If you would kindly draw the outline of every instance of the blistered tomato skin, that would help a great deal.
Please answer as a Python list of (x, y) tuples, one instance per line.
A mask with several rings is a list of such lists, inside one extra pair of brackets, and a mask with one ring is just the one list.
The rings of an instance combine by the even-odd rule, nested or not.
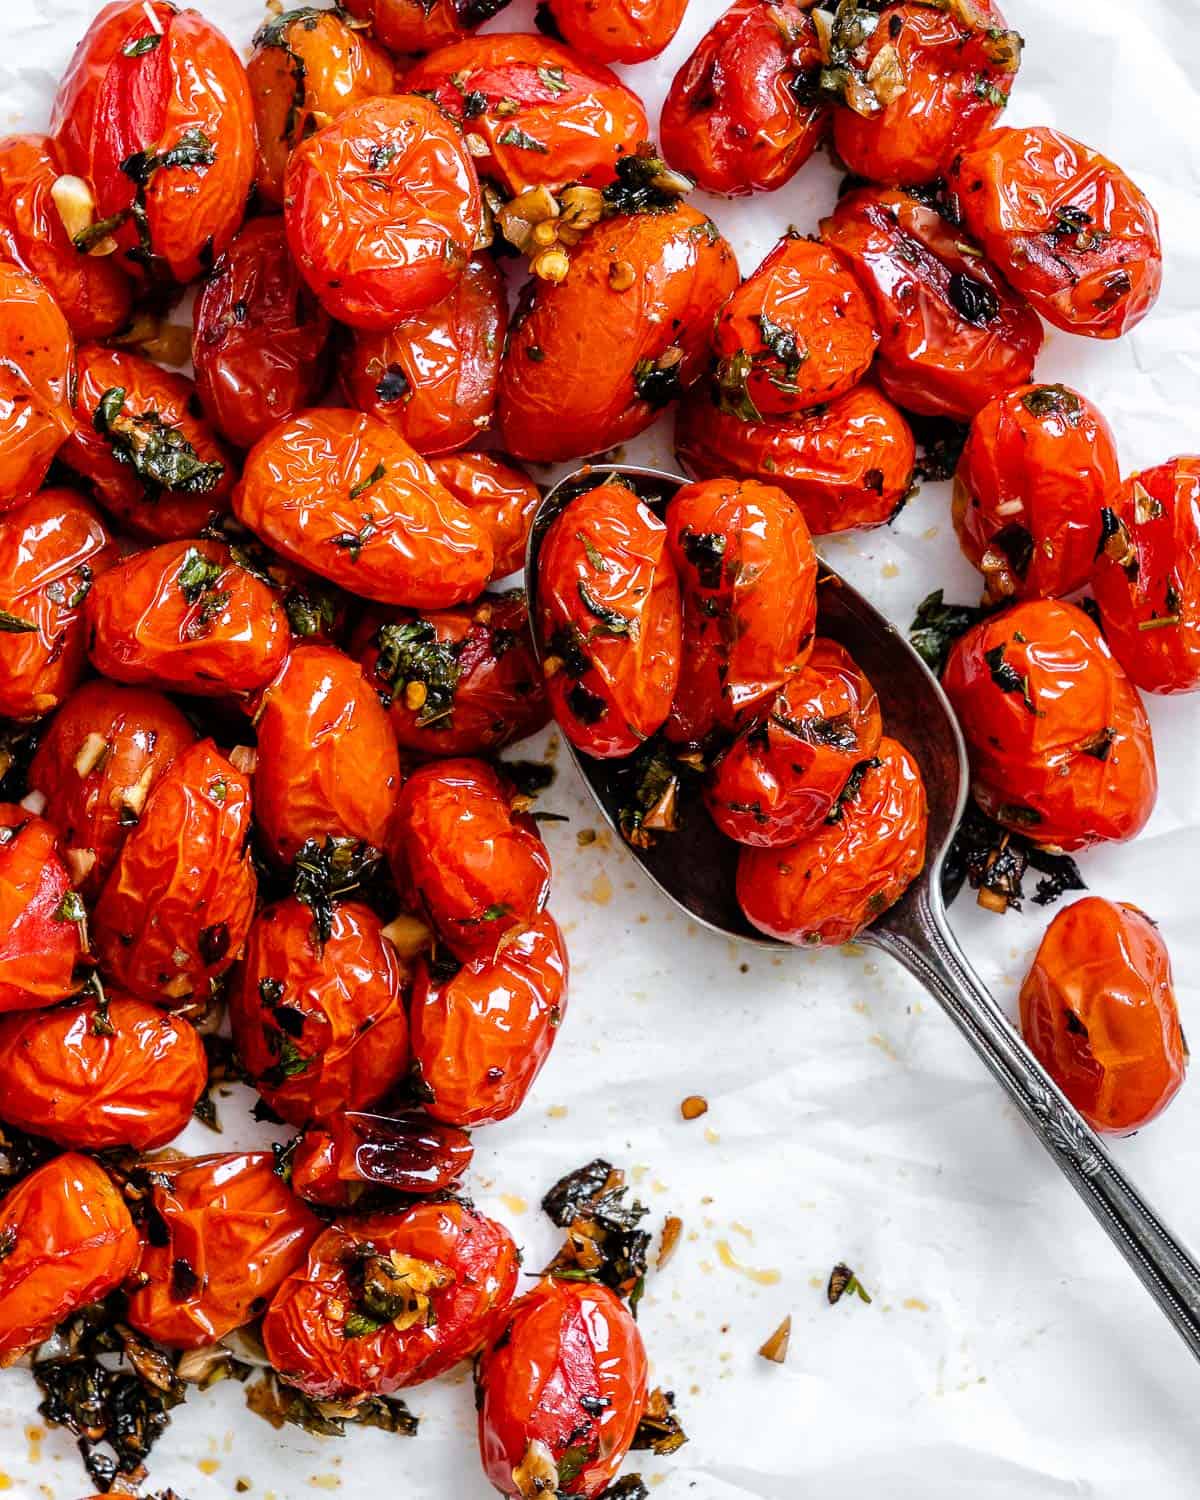
[(477, 597), (491, 573), (495, 556), (489, 535), (470, 513), (441, 486), (424, 460), (387, 423), (349, 410), (314, 410), (280, 425), (250, 452), (233, 502), (237, 516), (268, 544), (285, 557), (363, 598), (407, 607), (440, 609)]
[(505, 578), (524, 568), (526, 544), (533, 517), (541, 498), (541, 491), (525, 472), (491, 453), (459, 452), (430, 460), (434, 475), (453, 497), (466, 507), (491, 538), (495, 552), (491, 581)]
[(1105, 539), (1093, 569), (1092, 586), (1111, 651), (1138, 687), (1154, 693), (1190, 692), (1200, 687), (1200, 457), (1181, 457), (1133, 476), (1110, 492), (1104, 522)]
[(509, 0), (349, 0), (344, 9), (359, 20), (371, 22), (373, 35), (378, 42), (395, 54), (424, 53), (460, 40), (488, 19), (504, 9)]
[(1115, 338), (1129, 331), (1146, 316), (1158, 298), (1162, 276), (1162, 253), (1157, 216), (1148, 199), (1118, 166), (1091, 149), (1049, 127), (993, 130), (955, 161), (951, 182), (965, 225), (989, 258), (1044, 318), (1066, 331), (1098, 338)]
[(163, 1147), (184, 1129), (205, 1086), (208, 1070), (204, 1047), (194, 1026), (147, 1002), (110, 992), (102, 1012), (94, 998), (71, 1006), (10, 1016), (0, 1023), (0, 1116), (9, 1124), (69, 1147), (91, 1151), (126, 1145), (140, 1151)]
[(279, 1286), (302, 1262), (322, 1225), (276, 1173), (274, 1153), (263, 1151), (154, 1163), (148, 1218), (154, 1230), (145, 1239), (135, 1271), (135, 1284), (141, 1283), (129, 1298), (128, 1320), (133, 1327), (170, 1348), (185, 1349), (207, 1346), (259, 1315)]
[(519, 1254), (506, 1229), (458, 1201), (421, 1203), (401, 1214), (373, 1214), (332, 1224), (311, 1247), (305, 1265), (291, 1274), (275, 1295), (261, 1330), (269, 1359), (284, 1380), (316, 1399), (355, 1401), (364, 1393), (386, 1394), (441, 1374), (472, 1354), (488, 1339), (512, 1297), (518, 1277)]
[(291, 1156), (291, 1185), (294, 1192), (309, 1202), (332, 1208), (352, 1208), (372, 1187), (384, 1187), (399, 1192), (422, 1195), (450, 1190), (471, 1164), (474, 1152), (468, 1132), (432, 1120), (421, 1114), (382, 1115), (357, 1111), (340, 1111), (323, 1127), (309, 1127), (297, 1141)]
[(646, 1356), (637, 1325), (619, 1298), (604, 1285), (558, 1281), (547, 1276), (515, 1303), (501, 1333), (485, 1352), (477, 1373), (480, 1453), (487, 1478), (502, 1494), (515, 1497), (536, 1494), (536, 1473), (564, 1466), (573, 1476), (557, 1493), (596, 1498), (611, 1482), (628, 1452), (645, 1405), (647, 1376)]
[(74, 973), (84, 954), (80, 925), (63, 905), (71, 893), (71, 882), (58, 850), (53, 826), (16, 804), (0, 804), (0, 1013), (53, 1004), (80, 988)]
[(1099, 842), (1131, 840), (1147, 822), (1157, 795), (1157, 775), (1150, 725), (1140, 697), (1089, 616), (1074, 606), (1053, 599), (1021, 603), (981, 622), (960, 639), (952, 651), (942, 681), (961, 724), (971, 759), (972, 790), (985, 813), (1040, 845), (1067, 850), (1082, 849)]
[(743, 847), (738, 863), (737, 894), (745, 916), (758, 930), (788, 943), (803, 946), (837, 946), (847, 942), (897, 901), (922, 870), (926, 855), (927, 815), (926, 793), (918, 766), (902, 745), (886, 737), (880, 740), (876, 753), (847, 787), (836, 808), (806, 836), (784, 848)]
[(554, 715), (573, 745), (593, 757), (608, 758), (629, 755), (667, 720), (680, 678), (683, 619), (680, 588), (665, 525), (626, 486), (605, 483), (576, 498), (549, 528), (540, 552), (534, 622), (541, 646), (543, 672)]
[(0, 261), (0, 512), (12, 506), (41, 487), (52, 462), (74, 429), (70, 395), (74, 341), (69, 326), (49, 291), (39, 280), (16, 267)]
[(632, 64), (653, 58), (663, 51), (673, 38), (683, 18), (688, 0), (547, 0), (549, 13), (567, 43), (585, 55), (606, 63)]
[(117, 548), (94, 509), (72, 491), (51, 489), (27, 499), (16, 508), (0, 515), (0, 700), (0, 716), (19, 721), (32, 721), (56, 709), (77, 685), (85, 666), (86, 638), (83, 604), (91, 588), (116, 561)]

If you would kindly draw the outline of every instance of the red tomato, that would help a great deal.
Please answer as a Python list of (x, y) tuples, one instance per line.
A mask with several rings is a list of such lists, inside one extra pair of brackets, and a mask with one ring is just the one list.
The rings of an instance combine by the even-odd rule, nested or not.
[(495, 550), (491, 582), (524, 569), (527, 538), (541, 495), (539, 488), (522, 470), (492, 454), (461, 452), (432, 459), (430, 467), (439, 481), (456, 500), (463, 504), (490, 536)]
[(688, 0), (546, 0), (550, 17), (568, 44), (585, 54), (606, 63), (635, 63), (655, 57), (668, 46), (680, 26)]
[(82, 918), (74, 913), (70, 880), (58, 851), (54, 827), (16, 804), (0, 804), (0, 1013), (56, 1003), (80, 988), (74, 972), (85, 955)]
[(343, 1110), (333, 1117), (327, 1128), (311, 1127), (300, 1137), (291, 1158), (291, 1187), (303, 1199), (327, 1207), (352, 1208), (373, 1186), (420, 1196), (450, 1190), (472, 1162), (474, 1151), (468, 1132), (430, 1120), (419, 1114), (383, 1115)]
[(0, 262), (0, 429), (0, 511), (6, 510), (41, 487), (51, 463), (75, 427), (70, 400), (74, 343), (70, 329), (52, 296), (41, 282), (16, 267)]
[(459, 40), (505, 8), (510, 0), (346, 0), (345, 9), (358, 19), (371, 22), (373, 32), (378, 41), (395, 54), (427, 52)]

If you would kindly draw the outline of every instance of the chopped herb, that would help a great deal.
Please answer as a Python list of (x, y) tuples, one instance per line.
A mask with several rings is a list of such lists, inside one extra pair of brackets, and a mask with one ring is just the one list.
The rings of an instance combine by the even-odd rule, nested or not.
[(639, 1201), (625, 1202), (627, 1190), (624, 1174), (599, 1158), (557, 1182), (542, 1200), (543, 1209), (566, 1233), (565, 1241), (544, 1274), (568, 1281), (598, 1281), (628, 1299), (633, 1312), (641, 1296), (652, 1235), (639, 1227), (648, 1211)]
[(548, 146), (527, 133), (516, 125), (510, 125), (497, 139), (497, 144), (513, 146), (525, 150), (546, 154), (550, 151)]
[(292, 894), (311, 909), (318, 943), (323, 946), (331, 934), (335, 900), (364, 885), (377, 873), (382, 857), (380, 851), (365, 842), (346, 837), (327, 836), (323, 842), (312, 838), (306, 840), (294, 858)]
[(343, 1326), (343, 1337), (349, 1339), (369, 1336), (377, 1332), (387, 1324), (387, 1319), (373, 1317), (366, 1313), (354, 1311), (348, 1314)]
[(194, 169), (201, 166), (212, 166), (217, 158), (215, 144), (196, 126), (185, 131), (178, 143), (159, 158), (158, 164), (167, 168)]
[(505, 903), (493, 903), (486, 908), (477, 920), (481, 923), (492, 923), (503, 919), (512, 914), (512, 908)]
[(349, 494), (351, 500), (356, 500), (369, 489), (385, 477), (386, 471), (386, 465), (381, 461), (367, 477), (351, 487)]
[(219, 806), (223, 806), (227, 797), (228, 784), (225, 777), (216, 777), (209, 783), (208, 790), (209, 799)]
[(574, 1483), (595, 1455), (590, 1449), (582, 1444), (577, 1444), (566, 1449), (557, 1462), (557, 1476), (559, 1493), (565, 1494), (569, 1492), (568, 1487)]
[(661, 409), (680, 397), (684, 393), (680, 380), (681, 359), (668, 360), (668, 352), (655, 361), (645, 357), (636, 363), (633, 374), (634, 386), (638, 397), (656, 409)]
[(86, 920), (86, 908), (82, 899), (77, 892), (73, 890), (66, 892), (54, 913), (54, 920), (61, 923), (70, 923), (79, 924)]
[(982, 73), (976, 76), (974, 91), (976, 97), (987, 102), (996, 108), (1002, 108), (1008, 103), (1008, 97), (1001, 88), (989, 79), (987, 75)]
[(245, 1388), (247, 1407), (278, 1430), (286, 1424), (295, 1426), (310, 1434), (325, 1437), (344, 1437), (347, 1423), (374, 1428), (407, 1437), (417, 1436), (419, 1421), (403, 1401), (392, 1397), (368, 1397), (351, 1407), (312, 1400), (279, 1380), (274, 1371), (263, 1368)]
[(459, 661), (462, 643), (439, 641), (436, 626), (430, 620), (419, 619), (381, 627), (375, 636), (379, 648), (376, 660), (376, 672), (389, 686), (391, 697), (403, 699), (405, 688), (412, 682), (424, 688), (424, 696), (416, 713), (416, 723), (419, 728), (442, 722), (452, 713), (455, 696), (462, 672)]
[(944, 899), (950, 905), (966, 883), (979, 892), (980, 904), (995, 912), (1021, 908), (1024, 897), (1023, 881), (1029, 866), (1046, 877), (1039, 882), (1033, 900), (1040, 905), (1051, 904), (1067, 891), (1086, 889), (1075, 862), (1066, 855), (1052, 854), (1032, 844), (1020, 833), (1003, 827), (985, 814), (972, 799), (955, 834), (943, 868), (942, 887)]
[(204, 593), (212, 589), (224, 571), (223, 564), (207, 558), (194, 547), (188, 547), (176, 577), (176, 583), (190, 605), (196, 603)]
[(208, 494), (219, 485), (226, 471), (222, 462), (203, 462), (179, 426), (166, 423), (156, 410), (149, 409), (138, 415), (127, 415), (124, 410), (126, 394), (123, 388), (113, 387), (103, 394), (94, 414), (94, 425), (97, 431), (110, 439), (113, 455), (119, 462), (130, 465), (141, 478), (163, 490), (189, 494)]
[(1037, 711), (1030, 692), (1029, 679), (1027, 675), (1021, 675), (1005, 657), (1008, 642), (1003, 642), (984, 653), (984, 659), (989, 669), (992, 680), (1005, 694), (1019, 695), (1026, 709), (1033, 714)]
[(471, 91), (463, 94), (461, 110), (464, 119), (476, 118), (484, 113), (488, 107), (488, 97), (481, 91)]
[(590, 539), (583, 532), (577, 532), (576, 536), (583, 547), (589, 564), (593, 571), (601, 573), (606, 573), (610, 571), (607, 563)]
[(580, 580), (577, 585), (579, 597), (586, 608), (600, 623), (589, 630), (589, 639), (598, 634), (604, 634), (615, 637), (625, 637), (633, 641), (638, 640), (639, 630), (639, 623), (636, 618), (628, 617), (597, 600), (585, 582)]
[(16, 1247), (18, 1235), (16, 1224), (8, 1224), (0, 1233), (0, 1262), (12, 1255)]
[(715, 403), (720, 410), (745, 422), (756, 422), (761, 420), (761, 413), (749, 390), (748, 381), (754, 367), (753, 357), (746, 350), (738, 350), (735, 354), (721, 361), (717, 366), (714, 393)]
[(379, 532), (376, 524), (364, 517), (364, 523), (358, 532), (341, 532), (330, 539), (333, 545), (349, 553), (352, 561), (356, 562), (365, 544)]
[(74, 248), (81, 253), (87, 254), (102, 242), (117, 232), (126, 222), (129, 217), (129, 211), (125, 210), (101, 220), (96, 221), (71, 238)]
[(645, 849), (653, 846), (656, 834), (675, 832), (679, 826), (678, 811), (682, 789), (680, 775), (665, 750), (651, 742), (640, 750), (630, 766), (631, 789), (622, 802), (618, 816), (618, 823), (623, 838), (634, 847)]
[(650, 1500), (650, 1492), (639, 1474), (634, 1474), (623, 1477), (601, 1493), (599, 1500)]
[(831, 825), (839, 823), (843, 820), (847, 805), (858, 798), (865, 778), (868, 771), (879, 767), (882, 763), (878, 757), (858, 762), (851, 772), (833, 807), (827, 815), (824, 822)]
[(832, 1269), (827, 1286), (827, 1299), (831, 1305), (836, 1305), (845, 1294), (855, 1295), (863, 1302), (869, 1304), (872, 1300), (852, 1269), (843, 1263), (838, 1263)]
[(293, 634), (304, 639), (333, 630), (337, 616), (337, 606), (332, 595), (323, 592), (314, 594), (307, 589), (291, 588), (284, 597), (284, 606)]
[(691, 178), (673, 169), (659, 156), (635, 153), (622, 156), (615, 163), (616, 179), (602, 190), (607, 212), (611, 214), (629, 215), (643, 212), (658, 213), (673, 211), (678, 205), (681, 197), (695, 185)]
[(984, 327), (999, 315), (1000, 303), (995, 293), (981, 281), (962, 272), (952, 275), (949, 286), (949, 298), (951, 302), (965, 320), (975, 326)]
[(162, 36), (156, 33), (149, 33), (139, 38), (126, 42), (122, 49), (122, 54), (128, 58), (136, 58), (146, 55), (161, 44)]
[(771, 354), (783, 364), (789, 377), (794, 377), (802, 364), (809, 356), (808, 350), (801, 348), (795, 334), (770, 318), (767, 314), (763, 313), (757, 317), (764, 343)]
[(575, 624), (567, 624), (557, 629), (551, 636), (547, 644), (547, 656), (562, 663), (562, 669), (574, 680), (586, 675), (592, 664), (586, 648), (586, 639)]
[(398, 153), (398, 147), (390, 143), (374, 146), (369, 155), (369, 165), (372, 171), (381, 172), (391, 165)]
[(679, 1450), (688, 1440), (675, 1411), (675, 1398), (673, 1392), (657, 1388), (648, 1395), (646, 1406), (630, 1446), (632, 1450), (649, 1450), (660, 1456), (666, 1456)]
[(695, 532), (686, 527), (681, 536), (682, 547), (686, 560), (695, 571), (701, 587), (714, 592), (721, 587), (728, 540), (722, 532)]
[(0, 633), (36, 633), (39, 628), (37, 624), (13, 614), (6, 610), (0, 608)]
[(544, 85), (556, 96), (569, 91), (570, 87), (565, 80), (563, 69), (559, 66), (542, 65), (537, 68), (537, 75)]

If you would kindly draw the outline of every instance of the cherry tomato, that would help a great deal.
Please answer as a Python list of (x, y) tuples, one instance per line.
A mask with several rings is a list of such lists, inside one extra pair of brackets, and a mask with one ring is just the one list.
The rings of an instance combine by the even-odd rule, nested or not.
[(1181, 457), (1130, 477), (1123, 485), (1112, 487), (1103, 520), (1104, 543), (1093, 568), (1092, 583), (1107, 640), (1113, 653), (1136, 685), (1146, 691), (1167, 693), (1191, 691), (1200, 686), (1200, 457)]
[(194, 383), (135, 354), (90, 345), (79, 349), (74, 430), (61, 455), (65, 463), (89, 483), (97, 501), (136, 534), (163, 541), (194, 537), (218, 513), (228, 508), (235, 472), (230, 453), (203, 416)]
[(403, 997), (405, 977), (394, 949), (383, 936), (381, 922), (368, 907), (352, 901), (335, 905), (328, 936), (323, 942), (311, 909), (293, 897), (263, 909), (251, 928), (244, 960), (237, 970), (230, 992), (230, 1015), (237, 1051), (263, 1097), (279, 1115), (295, 1124), (327, 1120), (342, 1108), (359, 1109), (372, 1105), (400, 1081), (409, 1061), (409, 1037)]
[(261, 1329), (268, 1357), (284, 1379), (315, 1399), (357, 1401), (364, 1393), (387, 1394), (444, 1372), (479, 1349), (511, 1299), (518, 1277), (519, 1253), (506, 1229), (460, 1202), (420, 1203), (400, 1214), (374, 1214), (332, 1224), (310, 1249), (306, 1264), (291, 1274), (274, 1297)]
[(821, 67), (821, 53), (816, 29), (809, 15), (791, 0), (738, 0), (719, 18), (675, 76), (663, 108), (660, 125), (662, 149), (669, 162), (692, 175), (703, 189), (733, 197), (775, 189), (787, 182), (811, 156), (822, 138), (830, 109), (813, 82)]
[(281, 862), (289, 862), (308, 838), (349, 837), (382, 850), (401, 778), (396, 746), (386, 716), (358, 663), (333, 647), (313, 643), (295, 648), (262, 696), (257, 716), (258, 752), (254, 778), (255, 817), (265, 844)]
[(823, 534), (885, 523), (903, 506), (911, 485), (916, 458), (913, 434), (902, 414), (871, 385), (861, 385), (829, 406), (780, 420), (747, 422), (715, 406), (709, 389), (699, 387), (681, 405), (677, 417), (674, 446), (687, 472), (701, 480), (733, 474), (779, 488), (796, 501), (812, 534)]
[(50, 823), (15, 804), (0, 804), (0, 1012), (22, 1010), (59, 1001), (80, 988), (74, 974), (85, 954), (82, 905), (72, 891), (69, 876), (58, 851), (55, 831)]
[(116, 563), (117, 549), (94, 509), (71, 491), (50, 489), (28, 499), (13, 510), (0, 514), (0, 715), (19, 721), (33, 720), (53, 711), (75, 688), (84, 670), (86, 645), (83, 605), (92, 586)]
[(543, 1493), (596, 1497), (611, 1483), (631, 1445), (645, 1405), (648, 1366), (640, 1333), (624, 1304), (608, 1287), (593, 1283), (571, 1283), (545, 1277), (515, 1303), (501, 1333), (485, 1352), (477, 1372), (480, 1450), (486, 1477), (503, 1495), (528, 1497)]
[(6, 510), (41, 487), (51, 463), (74, 428), (70, 399), (74, 343), (70, 328), (49, 291), (38, 279), (0, 260), (0, 435), (0, 511)]
[(144, 1001), (112, 992), (102, 1007), (93, 998), (62, 1008), (13, 1015), (0, 1022), (0, 1115), (10, 1124), (66, 1146), (94, 1150), (124, 1145), (143, 1151), (163, 1146), (185, 1128), (208, 1079), (205, 1049), (194, 1026)]
[(524, 569), (526, 544), (533, 517), (541, 498), (541, 491), (523, 471), (493, 454), (461, 452), (432, 459), (430, 466), (439, 481), (455, 499), (461, 502), (492, 538), (494, 558), (491, 582)]
[(918, 766), (904, 746), (884, 736), (871, 760), (859, 763), (833, 809), (806, 837), (785, 848), (743, 847), (738, 862), (737, 897), (745, 915), (758, 930), (794, 945), (837, 946), (845, 943), (897, 901), (923, 868), (926, 854), (927, 810), (925, 789)]
[(508, 320), (504, 281), (490, 257), (479, 252), (468, 262), (463, 276), (441, 302), (409, 315), (385, 330), (351, 330), (340, 364), (341, 384), (349, 403), (390, 425), (421, 455), (433, 455), (457, 449), (480, 437), (490, 424), (495, 403)]
[(1070, 332), (1098, 338), (1117, 338), (1142, 320), (1157, 300), (1163, 272), (1157, 215), (1146, 197), (1120, 168), (1099, 153), (1048, 127), (993, 130), (955, 161), (951, 180), (965, 225), (991, 261), (1049, 322)]
[(1157, 795), (1157, 775), (1150, 726), (1142, 701), (1089, 616), (1074, 606), (1051, 599), (1020, 603), (977, 624), (954, 646), (942, 682), (961, 724), (970, 754), (974, 796), (987, 815), (1042, 845), (1074, 851), (1105, 840), (1127, 841), (1138, 833), (1148, 819)]
[(844, 648), (829, 639), (817, 638), (807, 665), (785, 681), (766, 714), (745, 729), (714, 765), (705, 792), (706, 805), (721, 832), (740, 843), (769, 848), (784, 847), (810, 835), (830, 813), (856, 766), (874, 757), (881, 739), (882, 720), (874, 688)]
[(209, 1345), (260, 1315), (282, 1282), (300, 1266), (322, 1226), (277, 1174), (273, 1152), (261, 1151), (152, 1163), (147, 1230), (128, 1303), (128, 1320), (133, 1327), (167, 1347), (187, 1349)]
[(138, 1253), (138, 1237), (123, 1198), (102, 1168), (88, 1157), (70, 1153), (51, 1159), (24, 1179), (0, 1203), (0, 1241), (6, 1252), (0, 1259), (0, 1363), (8, 1364), (44, 1341), (57, 1325), (79, 1309), (106, 1296), (119, 1286), (131, 1269)]
[(300, 276), (289, 253), (281, 218), (258, 218), (243, 226), (206, 280), (194, 307), (193, 357), (197, 389), (209, 419), (229, 441), (239, 448), (250, 448), (280, 422), (314, 402), (324, 384), (325, 350), (332, 324)]
[(250, 452), (233, 503), (239, 519), (284, 556), (364, 598), (414, 608), (443, 608), (478, 596), (491, 573), (494, 559), (490, 537), (469, 512), (442, 487), (422, 458), (391, 427), (370, 416), (342, 410), (313, 410), (278, 427)]
[(1088, 896), (1055, 914), (1020, 991), (1022, 1033), (1034, 1054), (1093, 1128), (1102, 1132), (1129, 1133), (1148, 1123), (1164, 1110), (1183, 1083), (1188, 1058), (1175, 1001), (1169, 952), (1154, 923), (1138, 907)]
[(667, 528), (629, 487), (607, 482), (576, 498), (549, 528), (541, 548), (534, 624), (541, 643), (547, 691), (556, 718), (573, 745), (589, 755), (603, 758), (628, 756), (667, 720), (681, 673), (682, 610), (679, 583), (669, 547)]
[(419, 1195), (447, 1191), (464, 1174), (475, 1154), (468, 1133), (417, 1114), (385, 1115), (345, 1111), (335, 1114), (326, 1128), (310, 1127), (299, 1139), (291, 1158), (291, 1188), (304, 1199), (326, 1207), (343, 1208), (353, 1207), (371, 1187), (384, 1187), (393, 1191)]
[(1082, 396), (1062, 385), (1031, 385), (992, 399), (974, 418), (955, 476), (953, 517), (960, 544), (969, 561), (984, 574), (987, 601), (1069, 594), (1086, 585), (1101, 537), (1101, 513), (1109, 493), (1118, 487), (1120, 474), (1114, 437), (1103, 415)]
[(288, 241), (302, 274), (332, 316), (355, 327), (383, 329), (448, 297), (462, 274), (482, 232), (482, 202), (476, 172), (458, 129), (427, 99), (413, 95), (371, 98), (353, 107), (299, 145), (288, 161), (284, 202)]
[(346, 0), (345, 9), (358, 19), (372, 22), (373, 35), (385, 47), (398, 54), (427, 52), (459, 40), (505, 8), (510, 0)]
[(184, 749), (161, 775), (150, 792), (137, 827), (126, 837), (93, 914), (96, 945), (105, 973), (136, 996), (159, 1003), (206, 997), (212, 981), (220, 977), (241, 953), (255, 908), (256, 881), (248, 850), (250, 826), (250, 793), (247, 779), (206, 739)]
[(95, 195), (98, 226), (114, 238), (128, 267), (187, 283), (199, 276), (228, 245), (241, 222), (255, 171), (255, 130), (252, 100), (241, 60), (221, 32), (195, 10), (180, 10), (165, 0), (120, 0), (101, 11), (79, 44), (55, 100), (50, 132), (59, 139), (71, 172), (89, 181)]
[(688, 0), (545, 0), (550, 16), (566, 42), (580, 52), (602, 62), (631, 64), (655, 57), (668, 46), (680, 26)]
[(670, 210), (616, 216), (591, 230), (572, 255), (568, 277), (560, 283), (538, 280), (528, 315), (512, 330), (501, 378), (499, 409), (504, 447), (518, 458), (550, 462), (593, 453), (624, 442), (649, 426), (661, 409), (699, 379), (709, 362), (714, 316), (738, 283), (735, 254), (710, 221), (695, 209), (682, 203)]
[(906, 194), (868, 188), (850, 192), (821, 224), (821, 234), (858, 280), (871, 304), (882, 336), (877, 364), (880, 382), (891, 399), (912, 412), (969, 420), (992, 398), (1029, 381), (1043, 338), (1043, 327), (1034, 312), (955, 228), (931, 208)]
[(135, 826), (151, 788), (177, 755), (195, 740), (194, 731), (176, 707), (158, 693), (97, 680), (83, 684), (65, 701), (39, 745), (28, 771), (29, 786), (46, 797), (45, 817), (58, 832), (64, 858), (77, 889), (91, 903), (99, 894), (130, 828)]

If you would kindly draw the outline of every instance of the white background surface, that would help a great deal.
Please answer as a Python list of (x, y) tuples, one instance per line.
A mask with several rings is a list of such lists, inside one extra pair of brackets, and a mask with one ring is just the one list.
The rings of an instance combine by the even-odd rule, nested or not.
[[(541, 804), (572, 819), (546, 828), (557, 876), (551, 905), (568, 932), (574, 969), (570, 1014), (552, 1059), (519, 1118), (476, 1135), (475, 1199), (510, 1224), (534, 1269), (548, 1258), (553, 1237), (536, 1201), (555, 1177), (600, 1152), (631, 1169), (655, 1217), (679, 1213), (686, 1237), (668, 1269), (652, 1279), (641, 1313), (655, 1380), (675, 1388), (691, 1442), (673, 1461), (641, 1456), (655, 1500), (985, 1500), (1195, 1495), (1200, 1371), (932, 1001), (886, 960), (854, 950), (777, 958), (724, 944), (674, 916), (607, 839), (579, 849), (576, 832), (598, 824), (563, 757), (560, 778)], [(1007, 0), (1008, 19), (1029, 43), (1007, 120), (1058, 125), (1120, 161), (1160, 209), (1167, 252), (1166, 290), (1151, 320), (1115, 346), (1051, 333), (1037, 374), (1076, 383), (1113, 421), (1127, 472), (1200, 447), (1200, 8), (1194, 0)], [(151, 1460), (152, 1489), (171, 1484), (188, 1500), (217, 1500), (248, 1477), (254, 1496), (290, 1500), (331, 1491), (412, 1500), (483, 1500), (468, 1375), (410, 1393), (424, 1424), (416, 1441), (357, 1431), (341, 1442), (273, 1430), (241, 1409), (241, 1388), (226, 1386), (181, 1408)], [(1159, 921), (1173, 954), (1184, 1026), (1200, 1036), (1200, 784), (1195, 771), (1200, 702), (1152, 700), (1162, 780), (1159, 808), (1141, 840), (1080, 859), (1092, 891), (1141, 904)], [(925, 488), (894, 527), (826, 543), (828, 559), (903, 625), (931, 587), (974, 600), (979, 581), (957, 553), (943, 486)], [(43, 128), (57, 77), (96, 6), (92, 0), (3, 0), (0, 118), (5, 128)], [(1191, 1245), (1200, 1246), (1200, 1081), (1193, 1078), (1162, 1120), (1115, 1152)], [(41, 1424), (27, 1374), (0, 1374), (0, 1489), (26, 1500), (76, 1500), (88, 1490), (69, 1438)], [(748, 273), (790, 222), (810, 231), (833, 203), (837, 176), (820, 157), (779, 193), (710, 208)], [(974, 909), (968, 894), (952, 915), (978, 966), (1009, 1007), (1049, 914), (1036, 907), (999, 919)], [(655, 121), (665, 85), (723, 5), (694, 0), (678, 38), (657, 62), (626, 71)], [(222, 1104), (223, 1139), (194, 1126), (183, 1143), (197, 1153), (261, 1140), (240, 1096)], [(243, 49), (263, 14), (255, 0), (200, 0)], [(855, 1265), (875, 1302), (826, 1306), (824, 1280), (836, 1259)], [(756, 1348), (787, 1312), (795, 1319), (790, 1358), (781, 1369), (756, 1358)], [(669, 423), (629, 451), (669, 467)], [(691, 1092), (708, 1096), (709, 1115), (684, 1124), (677, 1104)], [(529, 0), (519, 0), (490, 29), (521, 29)], [(775, 1273), (761, 1285), (724, 1260)]]

